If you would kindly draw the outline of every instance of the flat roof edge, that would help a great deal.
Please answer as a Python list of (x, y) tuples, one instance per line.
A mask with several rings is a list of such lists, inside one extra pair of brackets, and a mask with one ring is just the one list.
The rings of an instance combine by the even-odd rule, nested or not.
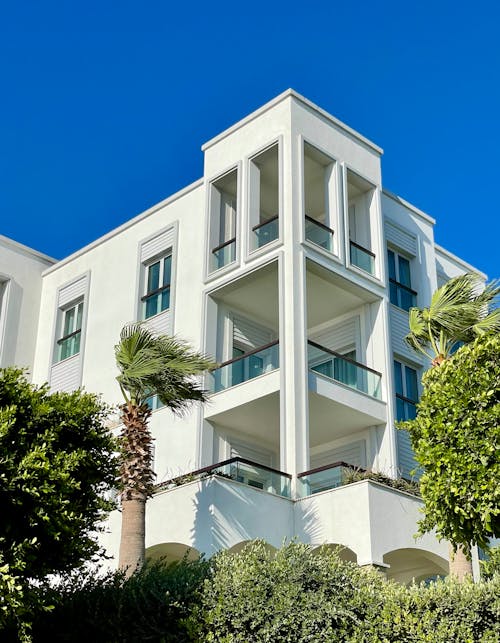
[(436, 224), (436, 220), (432, 217), (398, 195), (392, 192), (385, 188), (382, 188), (382, 193), (386, 196), (406, 207), (426, 221), (434, 225)]
[(78, 250), (68, 256), (47, 269), (41, 274), (44, 276), (50, 274), (59, 268), (98, 246), (150, 216), (160, 209), (172, 203), (190, 192), (203, 185), (203, 178), (201, 178), (156, 204), (114, 229)]
[(322, 116), (333, 124), (364, 144), (372, 149), (379, 154), (383, 154), (383, 149), (365, 137), (360, 134), (355, 130), (336, 118), (320, 107), (294, 90), (290, 88), (280, 94), (262, 106), (220, 133), (202, 145), (201, 149), (203, 152), (222, 140), (271, 109), (281, 102), (288, 98), (294, 98)]
[(438, 244), (435, 243), (435, 251), (442, 254), (452, 260), (460, 264), (466, 268), (470, 271), (477, 274), (486, 280), (488, 279), (488, 276), (483, 272), (479, 270), (471, 264), (465, 261), (459, 257)]
[(15, 250), (22, 252), (39, 260), (53, 264), (57, 262), (57, 259), (51, 257), (45, 254), (15, 240), (0, 234), (0, 241), (3, 245), (12, 247)]

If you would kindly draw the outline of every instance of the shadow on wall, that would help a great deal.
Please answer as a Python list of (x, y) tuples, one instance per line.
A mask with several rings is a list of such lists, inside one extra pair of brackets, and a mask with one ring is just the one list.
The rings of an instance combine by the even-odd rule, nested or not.
[(211, 556), (220, 550), (233, 548), (239, 544), (256, 539), (262, 539), (274, 547), (280, 547), (285, 540), (290, 540), (293, 536), (293, 503), (286, 499), (231, 481), (214, 477), (200, 485), (194, 499), (194, 520), (191, 532), (191, 537), (194, 547), (208, 556)]

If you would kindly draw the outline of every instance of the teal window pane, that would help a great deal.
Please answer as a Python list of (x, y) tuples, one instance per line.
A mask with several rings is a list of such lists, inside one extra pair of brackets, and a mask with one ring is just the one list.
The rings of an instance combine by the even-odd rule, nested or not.
[(397, 280), (396, 276), (395, 255), (393, 251), (389, 250), (388, 253), (389, 278), (392, 279)]
[(170, 285), (171, 281), (171, 262), (172, 258), (170, 254), (169, 256), (168, 256), (164, 258), (163, 267), (163, 280), (162, 284), (163, 286)]
[(145, 304), (145, 317), (146, 319), (153, 316), (157, 314), (158, 303), (159, 295), (154, 295), (146, 299)]
[(151, 292), (155, 290), (159, 287), (160, 271), (160, 262), (156, 262), (156, 263), (149, 266), (148, 269), (147, 292)]
[(167, 310), (170, 306), (170, 288), (166, 288), (161, 294), (161, 311)]
[(65, 312), (64, 322), (63, 335), (64, 336), (68, 335), (74, 331), (75, 308), (71, 308)]
[(396, 394), (404, 395), (403, 387), (403, 383), (402, 366), (399, 362), (395, 361), (394, 364), (395, 382)]
[(403, 257), (399, 256), (399, 283), (411, 288), (410, 266), (410, 262)]
[(406, 397), (412, 400), (418, 400), (418, 393), (417, 374), (415, 370), (407, 366), (405, 368), (406, 390)]

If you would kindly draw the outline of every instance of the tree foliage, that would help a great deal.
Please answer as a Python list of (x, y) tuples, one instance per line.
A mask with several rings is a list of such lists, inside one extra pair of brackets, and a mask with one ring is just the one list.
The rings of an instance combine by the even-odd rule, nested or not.
[(2, 512), (0, 523), (0, 573), (4, 591), (0, 604), (3, 614), (12, 608), (21, 613), (30, 589), (28, 579), (43, 579), (48, 574), (65, 572), (92, 558), (99, 551), (95, 531), (98, 524), (113, 506), (103, 495), (114, 486), (116, 479), (115, 442), (103, 425), (107, 410), (96, 396), (79, 391), (72, 393), (49, 393), (47, 386), (36, 387), (28, 382), (22, 370), (0, 368), (0, 504)]
[(421, 493), (424, 500), (424, 517), (420, 524), (421, 533), (435, 528), (439, 537), (448, 539), (455, 546), (463, 546), (467, 552), (472, 542), (486, 548), (490, 538), (500, 534), (500, 336), (487, 335), (461, 348), (449, 359), (425, 373), (423, 379), (424, 391), (419, 404), (416, 419), (402, 423), (399, 428), (408, 430), (416, 460), (424, 470), (420, 482)]
[[(39, 589), (40, 601), (55, 606), (50, 612), (37, 611), (34, 618), (33, 635), (35, 641), (61, 641), (107, 643), (146, 641), (162, 643), (331, 643), (496, 643), (500, 638), (500, 575), (488, 582), (459, 584), (452, 579), (407, 587), (384, 580), (378, 572), (341, 561), (337, 553), (327, 548), (315, 550), (305, 544), (291, 543), (274, 553), (262, 541), (248, 544), (237, 554), (222, 552), (209, 561), (183, 561), (171, 566), (147, 565), (127, 579), (123, 572), (109, 572), (103, 575), (80, 571), (66, 578), (58, 585), (43, 584)], [(0, 628), (0, 640), (10, 643), (9, 630)]]
[(500, 292), (498, 281), (485, 285), (482, 278), (474, 273), (468, 273), (451, 279), (433, 293), (429, 307), (425, 308), (411, 308), (409, 312), (409, 324), (410, 332), (405, 339), (412, 349), (425, 355), (432, 359), (434, 364), (438, 364), (449, 357), (460, 344), (471, 342), (487, 333), (500, 331), (500, 309), (495, 307), (495, 299)]

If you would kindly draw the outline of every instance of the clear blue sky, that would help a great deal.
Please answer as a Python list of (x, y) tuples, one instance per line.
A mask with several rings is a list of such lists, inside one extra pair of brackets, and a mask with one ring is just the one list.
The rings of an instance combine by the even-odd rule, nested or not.
[(276, 1), (175, 3), (166, 1), (33, 2), (1, 3), (0, 18), (0, 232), (60, 259), (203, 175), (201, 144), (290, 86), (384, 148), (383, 185), (437, 218), (436, 241), (494, 277), (500, 276), (500, 211), (497, 193), (500, 169), (500, 6), (496, 1), (342, 2), (332, 0), (300, 3)]

